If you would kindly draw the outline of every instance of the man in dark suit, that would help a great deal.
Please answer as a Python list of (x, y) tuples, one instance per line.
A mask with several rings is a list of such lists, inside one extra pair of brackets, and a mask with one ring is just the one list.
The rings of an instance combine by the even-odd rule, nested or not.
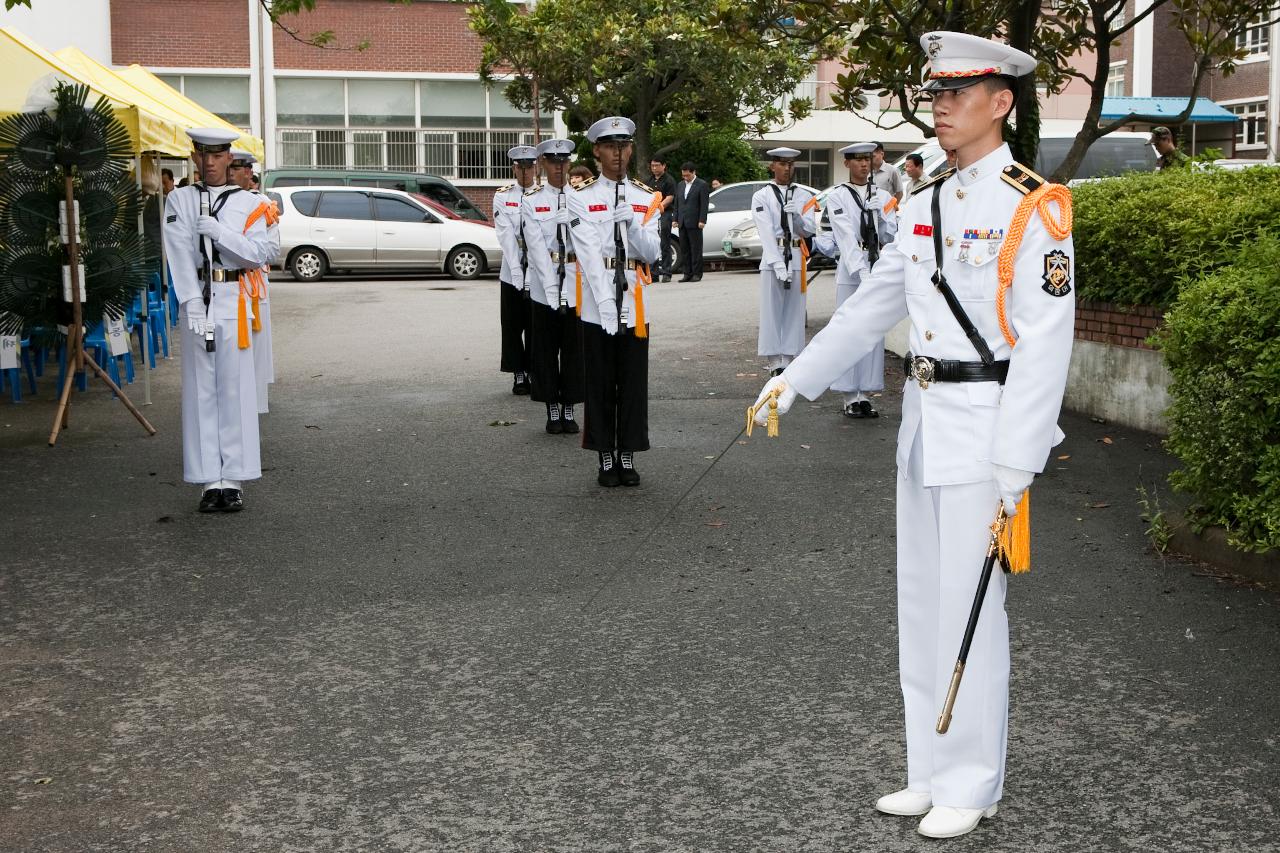
[(695, 164), (686, 161), (681, 167), (682, 182), (676, 189), (677, 219), (679, 227), (680, 251), (684, 267), (684, 276), (679, 281), (700, 281), (702, 277), (703, 232), (708, 214), (709, 185), (697, 176)]

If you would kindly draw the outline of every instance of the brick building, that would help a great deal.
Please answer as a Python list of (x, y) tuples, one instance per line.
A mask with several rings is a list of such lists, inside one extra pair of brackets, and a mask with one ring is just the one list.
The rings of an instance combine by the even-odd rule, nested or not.
[[(467, 26), (466, 7), (446, 0), (419, 0), (407, 5), (382, 0), (321, 0), (314, 11), (284, 21), (302, 37), (330, 29), (336, 35), (337, 47), (321, 49), (303, 43), (269, 21), (258, 0), (39, 0), (32, 9), (4, 13), (3, 22), (23, 29), (51, 50), (73, 43), (110, 66), (143, 65), (207, 109), (265, 139), (267, 167), (359, 168), (422, 171), (442, 175), (487, 206), (491, 188), (510, 179), (507, 148), (533, 139), (533, 116), (513, 109), (503, 96), (504, 83), (488, 89), (478, 79), (481, 43)], [(98, 29), (81, 31), (66, 23), (77, 18), (95, 19)], [(542, 116), (542, 134), (553, 132), (554, 117)], [(368, 40), (368, 50), (354, 50), (353, 46)], [(217, 39), (202, 38), (202, 33), (217, 33)]]
[[(1199, 95), (1218, 104), (1237, 116), (1238, 121), (1217, 131), (1198, 127), (1197, 150), (1212, 145), (1237, 158), (1276, 161), (1280, 126), (1280, 62), (1273, 61), (1273, 48), (1280, 44), (1280, 24), (1268, 24), (1271, 15), (1260, 9), (1255, 24), (1236, 43), (1249, 54), (1230, 77), (1212, 73), (1202, 84)], [(1194, 56), (1183, 35), (1174, 27), (1172, 5), (1167, 3), (1137, 25), (1117, 47), (1108, 78), (1108, 95), (1138, 97), (1184, 97), (1190, 94)], [(1125, 14), (1131, 17), (1150, 6), (1150, 0), (1130, 0)], [(1189, 130), (1183, 130), (1182, 148), (1190, 150)]]

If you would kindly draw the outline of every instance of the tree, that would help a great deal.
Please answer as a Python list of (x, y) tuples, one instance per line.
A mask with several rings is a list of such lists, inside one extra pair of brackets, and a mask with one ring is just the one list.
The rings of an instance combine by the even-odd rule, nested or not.
[[(786, 7), (804, 26), (772, 28), (779, 35), (809, 43), (829, 55), (831, 39), (847, 34), (840, 56), (850, 71), (837, 77), (836, 104), (849, 108), (850, 98), (868, 92), (890, 99), (902, 117), (888, 128), (912, 123), (928, 137), (934, 136), (927, 109), (916, 94), (927, 60), (919, 45), (920, 36), (932, 30), (956, 30), (1000, 37), (1039, 60), (1036, 79), (1052, 93), (1060, 92), (1071, 79), (1080, 79), (1090, 86), (1090, 106), (1071, 150), (1051, 177), (1059, 182), (1072, 178), (1089, 146), (1100, 137), (1135, 122), (1180, 124), (1190, 116), (1203, 79), (1212, 71), (1230, 75), (1243, 55), (1235, 41), (1261, 14), (1258, 0), (1153, 0), (1142, 13), (1124, 21), (1125, 0), (1057, 0), (1049, 5), (1037, 0), (852, 0), (834, 5), (820, 0), (800, 0)], [(1167, 3), (1173, 11), (1173, 21), (1192, 49), (1191, 90), (1185, 110), (1177, 116), (1132, 114), (1102, 124), (1101, 113), (1113, 45)], [(1022, 86), (1015, 105), (1014, 128), (1010, 140), (1015, 156), (1024, 162), (1034, 162), (1039, 132), (1039, 98), (1034, 86)], [(1094, 54), (1092, 69), (1078, 70), (1071, 65), (1072, 58), (1090, 51)], [(754, 0), (761, 6), (775, 8), (778, 0)], [(887, 109), (875, 123), (882, 128)]]
[[(480, 0), (469, 5), (470, 25), (484, 42), (480, 74), (487, 82), (512, 77), (505, 94), (514, 106), (530, 111), (536, 98), (541, 110), (561, 110), (570, 130), (581, 132), (602, 115), (626, 115), (636, 122), (635, 163), (651, 157), (654, 125), (682, 121), (693, 136), (703, 127), (741, 126), (745, 132), (759, 134), (785, 120), (802, 118), (813, 106), (808, 99), (793, 100), (786, 115), (775, 101), (794, 90), (811, 70), (812, 45), (771, 34), (769, 10), (756, 11), (729, 0), (650, 0), (613, 4), (590, 0), (543, 0), (526, 13), (506, 0)], [(676, 148), (684, 140), (672, 139), (663, 147)]]

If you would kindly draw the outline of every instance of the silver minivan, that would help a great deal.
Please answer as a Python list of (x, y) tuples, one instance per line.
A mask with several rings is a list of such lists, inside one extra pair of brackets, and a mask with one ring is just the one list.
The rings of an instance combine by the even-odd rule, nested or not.
[(371, 271), (440, 270), (458, 279), (472, 279), (501, 265), (502, 252), (492, 225), (461, 218), (424, 196), (403, 191), (336, 186), (299, 186), (274, 188), (269, 194), (278, 198), (282, 213), (280, 224), (281, 248), (277, 263), (299, 281), (316, 281), (332, 270)]

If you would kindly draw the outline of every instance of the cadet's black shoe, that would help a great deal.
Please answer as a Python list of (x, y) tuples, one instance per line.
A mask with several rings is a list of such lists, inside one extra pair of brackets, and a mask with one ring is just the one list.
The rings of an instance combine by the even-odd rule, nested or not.
[(611, 488), (619, 486), (621, 482), (619, 478), (618, 468), (613, 457), (612, 453), (607, 453), (599, 452), (599, 468), (597, 481), (600, 486)]
[(775, 377), (780, 376), (784, 372), (785, 368), (783, 367), (775, 367), (770, 372), (770, 376)]
[(241, 490), (237, 488), (226, 488), (222, 490), (223, 505), (221, 509), (225, 512), (238, 512), (244, 509), (244, 504)]
[(686, 282), (693, 281), (691, 277), (686, 275), (678, 280), (680, 282)]
[(880, 413), (874, 408), (869, 400), (863, 400), (858, 403), (858, 405), (864, 418), (878, 418)]
[(672, 280), (670, 275), (663, 275), (660, 279), (662, 283), (668, 283)]
[(206, 513), (222, 511), (225, 506), (223, 494), (223, 490), (219, 488), (211, 488), (204, 491), (201, 499), (199, 503), (198, 511), (202, 513)]
[(564, 432), (563, 422), (561, 418), (561, 406), (557, 403), (547, 403), (547, 415), (546, 432), (550, 434), (560, 434)]
[(579, 434), (580, 428), (574, 417), (573, 404), (564, 404), (562, 414), (562, 432), (565, 434)]
[(847, 417), (855, 419), (860, 419), (864, 417), (864, 415), (858, 403), (854, 402), (850, 402), (845, 404), (843, 408), (843, 414)]
[(529, 395), (531, 391), (530, 385), (527, 374), (522, 372), (516, 372), (514, 375), (512, 391), (512, 395)]
[(619, 465), (618, 476), (620, 481), (623, 486), (637, 486), (640, 482), (640, 474), (635, 470), (632, 452), (621, 452), (619, 455)]
[(692, 282), (698, 282), (702, 280), (702, 275), (696, 275), (698, 276), (694, 276), (689, 279)]

